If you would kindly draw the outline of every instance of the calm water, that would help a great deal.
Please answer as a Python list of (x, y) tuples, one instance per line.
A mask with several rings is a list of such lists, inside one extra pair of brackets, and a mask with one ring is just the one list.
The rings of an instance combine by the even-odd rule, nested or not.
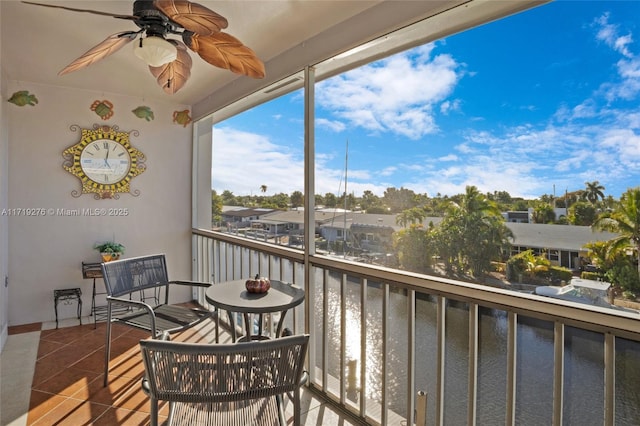
[[(522, 425), (551, 425), (553, 381), (553, 323), (520, 317), (517, 331), (518, 359), (516, 399), (516, 423)], [(568, 327), (565, 331), (565, 368), (564, 425), (602, 425), (604, 415), (604, 336)], [(480, 311), (480, 336), (479, 343), (477, 425), (501, 425), (505, 424), (507, 344), (507, 314), (503, 311), (484, 309)], [(468, 357), (468, 312), (466, 304), (452, 302), (446, 309), (445, 420), (446, 425), (466, 425)], [(386, 351), (388, 366), (388, 396), (391, 410), (404, 414), (406, 405), (406, 376), (407, 339), (406, 335), (407, 301), (403, 294), (391, 291), (390, 295), (389, 328), (390, 340)], [(435, 423), (436, 351), (437, 347), (435, 299), (424, 298), (418, 301), (416, 308), (416, 389), (428, 393), (428, 424)], [(622, 339), (616, 339), (616, 425), (640, 425), (640, 344)], [(367, 336), (367, 368), (368, 398), (379, 401), (381, 389), (382, 355), (382, 295), (379, 289), (371, 284), (368, 289)], [(361, 309), (359, 285), (349, 283), (346, 294), (346, 336), (348, 358), (360, 362), (360, 327)], [(334, 369), (330, 374), (338, 377), (340, 330), (340, 294), (338, 277), (330, 279), (328, 298), (329, 323), (326, 330), (330, 342), (328, 366)], [(322, 290), (316, 291), (315, 313), (321, 313), (323, 308)], [(319, 324), (316, 335), (321, 337), (324, 332)]]

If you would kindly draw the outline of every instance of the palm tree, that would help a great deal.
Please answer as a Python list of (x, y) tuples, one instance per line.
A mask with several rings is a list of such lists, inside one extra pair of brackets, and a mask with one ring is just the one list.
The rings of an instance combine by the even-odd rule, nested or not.
[(461, 273), (466, 273), (470, 270), (476, 278), (490, 270), (491, 261), (499, 258), (503, 248), (507, 246), (513, 237), (512, 233), (506, 226), (496, 203), (490, 200), (474, 186), (467, 186), (465, 194), (459, 197), (459, 203), (450, 202), (446, 212), (435, 236), (441, 255), (448, 269), (454, 267)]
[(396, 217), (396, 224), (406, 228), (409, 225), (419, 223), (421, 225), (426, 217), (426, 213), (424, 209), (416, 207), (401, 211)]
[(542, 201), (535, 204), (533, 215), (532, 220), (533, 218), (534, 223), (543, 224), (550, 223), (554, 222), (555, 218), (555, 212), (552, 206), (545, 202)]
[[(609, 254), (626, 250), (629, 248), (635, 249), (637, 256), (640, 252), (640, 187), (636, 187), (628, 190), (622, 195), (620, 201), (611, 213), (606, 213), (602, 215), (593, 223), (593, 229), (613, 232), (620, 235), (609, 241)], [(640, 260), (638, 263), (638, 273), (640, 277)]]
[(266, 193), (267, 189), (267, 185), (261, 185), (260, 189), (262, 193)]
[(599, 181), (595, 181), (591, 182), (585, 182), (586, 188), (583, 192), (582, 196), (588, 201), (594, 205), (599, 199), (604, 199), (604, 193), (605, 187), (599, 184)]
[(459, 210), (466, 215), (472, 215), (479, 214), (485, 216), (501, 216), (501, 212), (496, 203), (492, 201), (478, 190), (476, 186), (466, 186), (465, 193), (461, 198), (460, 203), (451, 202), (448, 209)]

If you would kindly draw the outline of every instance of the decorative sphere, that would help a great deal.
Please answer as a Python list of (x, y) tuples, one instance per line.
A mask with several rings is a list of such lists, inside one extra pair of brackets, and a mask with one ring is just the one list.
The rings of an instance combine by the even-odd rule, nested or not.
[(255, 278), (246, 280), (245, 284), (246, 290), (250, 293), (263, 293), (267, 292), (270, 288), (270, 280), (264, 277), (260, 277), (256, 274)]

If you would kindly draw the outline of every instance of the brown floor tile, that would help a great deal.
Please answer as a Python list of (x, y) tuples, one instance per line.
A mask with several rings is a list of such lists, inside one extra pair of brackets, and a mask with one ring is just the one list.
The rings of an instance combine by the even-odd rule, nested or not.
[(42, 327), (42, 323), (38, 322), (39, 323), (34, 323), (21, 325), (17, 326), (12, 326), (8, 327), (8, 334), (11, 335), (25, 333), (29, 332), (40, 331)]
[(112, 340), (110, 352), (111, 352), (111, 359), (114, 359), (119, 356), (129, 351), (133, 348), (136, 348), (139, 344), (140, 338), (129, 336), (131, 335), (124, 335)]
[(67, 366), (63, 362), (59, 360), (54, 356), (50, 356), (36, 361), (34, 375), (32, 380), (32, 384), (35, 385), (39, 384), (51, 378), (56, 375), (60, 372)]
[(94, 350), (105, 346), (105, 339), (106, 335), (104, 330), (99, 330), (101, 331), (96, 331), (88, 333), (80, 338), (78, 342), (72, 342), (75, 344), (80, 344), (84, 347), (90, 348)]
[[(143, 391), (138, 380), (138, 385), (131, 388), (121, 399), (117, 401), (117, 406), (131, 410), (139, 411), (145, 413), (150, 413), (150, 401), (148, 396)], [(169, 404), (164, 401), (159, 401), (159, 415), (166, 417), (169, 413)]]
[(100, 348), (92, 352), (92, 353), (85, 357), (72, 364), (73, 367), (80, 370), (89, 371), (97, 373), (102, 374), (104, 370), (104, 358), (105, 360), (104, 348)]
[(78, 390), (72, 397), (78, 399), (82, 399), (101, 404), (108, 405), (114, 405), (128, 393), (133, 388), (139, 386), (139, 379), (121, 377), (110, 375), (108, 387), (104, 387), (102, 374), (85, 387)]
[(56, 330), (49, 330), (43, 331), (42, 336), (43, 339), (62, 343), (70, 343), (75, 341), (81, 338), (89, 333), (93, 332), (93, 327), (86, 325), (81, 326), (60, 328)]
[[(109, 426), (118, 425), (145, 426), (150, 424), (149, 414), (118, 408), (112, 407), (92, 423), (93, 426)], [(162, 422), (167, 418), (165, 417), (160, 420)]]
[(119, 407), (131, 410), (140, 411), (146, 413), (150, 413), (150, 404), (149, 397), (142, 391), (140, 383), (141, 383), (141, 380), (137, 380), (134, 386), (130, 386), (126, 393), (120, 398), (116, 401), (116, 405)]
[[(139, 349), (139, 340), (150, 338), (146, 332), (118, 325), (113, 326), (111, 362), (108, 387), (103, 386), (105, 324), (101, 323), (95, 330), (92, 324), (53, 330), (42, 330), (31, 394), (27, 424), (31, 426), (54, 425), (96, 425), (101, 426), (124, 425), (149, 425), (150, 398), (142, 391), (140, 383), (145, 371)], [(172, 336), (172, 340), (206, 343), (213, 340), (213, 326), (208, 325), (200, 330), (195, 329)], [(168, 414), (168, 403), (160, 402), (160, 423), (165, 421)]]
[(93, 420), (97, 418), (107, 410), (109, 406), (93, 403), (92, 402), (67, 398), (66, 400), (43, 416), (32, 425), (35, 426), (53, 425), (60, 426), (70, 426), (87, 425), (91, 424)]
[(87, 356), (96, 350), (94, 348), (90, 348), (86, 347), (80, 343), (76, 344), (66, 344), (60, 348), (56, 351), (44, 357), (40, 360), (45, 361), (49, 358), (54, 358), (60, 362), (62, 362), (65, 366), (69, 366)]
[(35, 390), (57, 394), (64, 396), (70, 396), (79, 391), (80, 389), (88, 387), (91, 382), (101, 375), (97, 373), (80, 370), (70, 367), (71, 368), (66, 368), (54, 376), (38, 384), (33, 385), (33, 389)]
[(40, 359), (62, 348), (65, 344), (58, 342), (51, 341), (40, 339), (38, 350), (37, 359)]
[(112, 374), (132, 378), (141, 378), (144, 373), (144, 367), (141, 355), (139, 351), (135, 350), (126, 353), (111, 361), (110, 366), (110, 374)]
[(137, 340), (146, 339), (150, 338), (150, 333), (146, 331), (133, 328), (127, 327), (128, 332), (126, 333), (125, 333), (127, 337), (133, 339)]
[(27, 424), (31, 425), (32, 424), (67, 399), (65, 397), (39, 391), (33, 391), (32, 389), (29, 405), (29, 411), (27, 420)]

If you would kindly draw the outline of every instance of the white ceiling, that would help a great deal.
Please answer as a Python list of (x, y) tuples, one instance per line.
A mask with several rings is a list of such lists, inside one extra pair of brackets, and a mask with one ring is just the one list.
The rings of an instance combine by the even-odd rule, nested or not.
[[(308, 64), (321, 60), (397, 28), (463, 3), (468, 0), (375, 1), (369, 0), (250, 0), (197, 1), (227, 18), (230, 26), (224, 31), (239, 39), (253, 50), (266, 64), (267, 77), (257, 82), (245, 82), (246, 77), (213, 67), (191, 52), (193, 63), (190, 80), (177, 94), (167, 95), (160, 88), (144, 63), (133, 55), (132, 43), (107, 58), (84, 69), (58, 77), (58, 71), (111, 34), (138, 29), (133, 22), (105, 16), (28, 5), (16, 0), (1, 0), (0, 4), (1, 24), (1, 37), (0, 64), (7, 79), (136, 96), (146, 99), (161, 99), (187, 105), (194, 105), (207, 99), (214, 93), (234, 85), (250, 85), (257, 87), (274, 82), (288, 72), (282, 58), (297, 58)], [(132, 14), (133, 0), (101, 1), (57, 1), (39, 0), (51, 4), (128, 15)], [(512, 3), (509, 9), (516, 10), (531, 6), (538, 1), (502, 2), (493, 3)], [(292, 62), (295, 71), (299, 65)]]
[[(62, 76), (56, 75), (62, 68), (110, 35), (119, 32), (138, 29), (133, 22), (105, 16), (28, 5), (18, 1), (2, 1), (2, 63), (10, 80), (20, 80), (87, 89), (100, 89), (106, 92), (122, 93), (151, 98), (165, 97), (183, 104), (195, 103), (208, 92), (238, 77), (231, 72), (213, 67), (191, 52), (193, 64), (191, 77), (181, 91), (172, 96), (164, 94), (144, 63), (132, 54), (132, 43), (109, 57), (82, 70)], [(345, 19), (375, 4), (371, 1), (343, 1), (338, 5), (332, 1), (201, 1), (198, 2), (226, 17), (230, 23), (226, 31), (253, 49), (263, 61), (267, 61), (298, 42), (313, 36), (338, 20)], [(52, 4), (128, 15), (132, 14), (133, 0), (108, 1), (40, 1)]]

